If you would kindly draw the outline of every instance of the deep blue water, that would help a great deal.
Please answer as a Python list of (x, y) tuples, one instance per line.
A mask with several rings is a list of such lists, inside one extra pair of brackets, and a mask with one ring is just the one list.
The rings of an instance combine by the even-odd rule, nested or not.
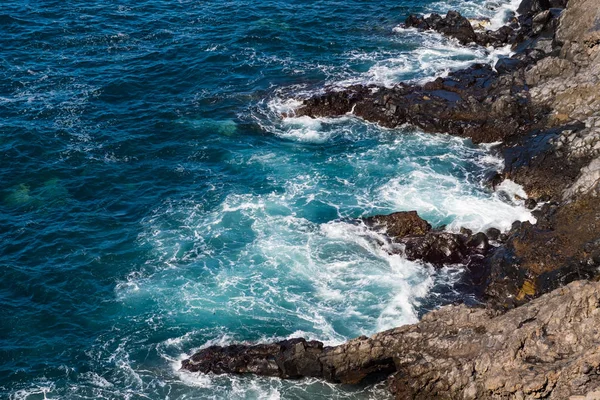
[(450, 229), (508, 227), (514, 219), (531, 218), (522, 206), (482, 187), (482, 174), (502, 164), (483, 147), (443, 135), (424, 135), (409, 127), (390, 131), (347, 117), (337, 120), (281, 119), (280, 112), (293, 110), (297, 99), (327, 88), (359, 83), (392, 84), (399, 81), (428, 79), (476, 61), (489, 62), (497, 56), (482, 49), (461, 47), (438, 36), (394, 29), (411, 12), (430, 12), (458, 8), (470, 16), (499, 16), (499, 9), (482, 1), (462, 2), (359, 0), (302, 2), (298, 0), (56, 1), (4, 0), (0, 8), (0, 397), (15, 399), (246, 399), (385, 398), (384, 387), (338, 387), (315, 381), (284, 382), (253, 377), (201, 376), (178, 372), (179, 361), (206, 344), (278, 339), (301, 335), (334, 344), (362, 334), (416, 321), (419, 314), (453, 296), (448, 289), (461, 271), (458, 267), (440, 271), (390, 255), (378, 243), (385, 238), (352, 220), (361, 216), (415, 209), (435, 225), (448, 224)]

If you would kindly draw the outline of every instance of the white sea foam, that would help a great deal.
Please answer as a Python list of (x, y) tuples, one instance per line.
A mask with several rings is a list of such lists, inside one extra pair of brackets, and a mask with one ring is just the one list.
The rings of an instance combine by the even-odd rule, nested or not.
[[(371, 231), (361, 224), (345, 220), (346, 217), (403, 210), (416, 210), (434, 225), (446, 223), (452, 231), (464, 227), (480, 231), (492, 226), (507, 230), (514, 220), (534, 220), (515, 194), (524, 195), (517, 185), (506, 182), (493, 193), (487, 192), (471, 174), (481, 170), (501, 168), (502, 161), (482, 149), (470, 146), (466, 141), (444, 135), (402, 134), (350, 119), (332, 128), (354, 131), (355, 138), (379, 136), (382, 142), (348, 153), (341, 152), (300, 168), (290, 153), (271, 148), (262, 153), (252, 153), (243, 164), (252, 165), (258, 163), (273, 172), (265, 178), (284, 189), (263, 194), (228, 194), (220, 205), (208, 208), (194, 201), (169, 202), (144, 221), (145, 231), (140, 237), (142, 244), (149, 244), (157, 251), (151, 266), (156, 270), (132, 275), (116, 286), (117, 298), (126, 303), (152, 299), (167, 310), (175, 310), (183, 318), (211, 319), (218, 317), (225, 327), (240, 318), (249, 318), (259, 331), (274, 319), (286, 321), (302, 334), (334, 345), (356, 334), (370, 334), (378, 330), (416, 321), (418, 303), (443, 276), (424, 266), (393, 254), (393, 246), (381, 233)], [(317, 212), (331, 212), (335, 221), (313, 223), (312, 208)], [(239, 340), (231, 330), (220, 332), (233, 341)]]
[(9, 396), (10, 400), (27, 400), (36, 397), (34, 398), (48, 399), (47, 395), (52, 393), (55, 387), (54, 383), (49, 382), (45, 384), (37, 385), (34, 387), (25, 389), (21, 389), (16, 391)]
[[(448, 224), (448, 229), (456, 231), (463, 227), (478, 231), (484, 231), (492, 226), (504, 230), (510, 229), (512, 223), (517, 220), (536, 222), (529, 210), (524, 207), (523, 202), (515, 198), (514, 193), (524, 195), (523, 189), (512, 183), (506, 182), (501, 186), (490, 197), (486, 198), (477, 193), (463, 181), (454, 177), (424, 170), (415, 170), (407, 176), (394, 178), (380, 188), (382, 196), (394, 207), (399, 210), (416, 210), (434, 224)], [(502, 193), (509, 193), (503, 197)]]

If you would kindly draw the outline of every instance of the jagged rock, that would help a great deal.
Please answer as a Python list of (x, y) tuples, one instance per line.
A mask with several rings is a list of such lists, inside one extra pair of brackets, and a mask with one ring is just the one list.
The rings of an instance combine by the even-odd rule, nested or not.
[(483, 233), (472, 234), (471, 230), (462, 227), (459, 234), (447, 232), (440, 228), (433, 231), (431, 225), (426, 221), (419, 217), (416, 211), (409, 212), (399, 212), (388, 215), (379, 215), (363, 219), (367, 225), (375, 229), (385, 229), (388, 236), (392, 238), (395, 242), (404, 245), (395, 249), (409, 260), (421, 260), (439, 267), (447, 264), (468, 263), (473, 255), (485, 255), (489, 249), (488, 237)]
[(464, 235), (469, 236), (473, 235), (473, 231), (470, 229), (463, 227), (461, 227), (459, 231), (460, 234)]
[(423, 237), (412, 237), (406, 238), (401, 242), (405, 244), (404, 255), (410, 260), (420, 260), (437, 265), (462, 263), (467, 260), (470, 253), (466, 243), (465, 236), (446, 232), (432, 232)]
[(489, 239), (485, 233), (479, 232), (472, 236), (467, 240), (466, 245), (471, 251), (483, 255), (484, 255), (490, 250)]
[(308, 342), (302, 339), (294, 339), (270, 345), (237, 345), (226, 347), (214, 346), (201, 351), (182, 363), (182, 368), (191, 371), (243, 374), (254, 373), (287, 378), (319, 377), (332, 382), (354, 384), (369, 379), (383, 379), (390, 374), (389, 387), (398, 399), (468, 399), (533, 398), (566, 399), (570, 396), (584, 396), (600, 389), (600, 283), (579, 281), (554, 291), (521, 307), (500, 315), (485, 309), (469, 308), (465, 306), (447, 306), (424, 316), (421, 322), (379, 333), (369, 338), (361, 337), (336, 347), (326, 347), (318, 342)]
[(488, 238), (485, 234), (480, 232), (472, 236), (466, 233), (459, 234), (441, 231), (434, 231), (420, 237), (407, 237), (399, 241), (405, 245), (403, 255), (410, 260), (422, 260), (437, 266), (442, 266), (448, 264), (469, 263), (474, 255), (485, 255), (490, 249)]
[(483, 179), (485, 185), (489, 187), (493, 190), (495, 190), (497, 186), (501, 184), (504, 179), (501, 174), (497, 171), (491, 171), (487, 173), (486, 174)]
[(535, 130), (528, 134), (507, 141), (502, 151), (505, 163), (504, 176), (522, 185), (530, 197), (537, 198), (544, 196), (557, 199), (562, 197), (562, 192), (568, 187), (569, 183), (574, 181), (579, 174), (580, 169), (586, 164), (584, 159), (570, 160), (567, 155), (556, 152), (552, 142), (566, 131), (574, 132), (583, 129), (583, 124), (575, 123), (545, 130)]
[(521, 77), (505, 75), (500, 76), (488, 65), (475, 65), (467, 69), (451, 73), (447, 78), (439, 78), (422, 86), (401, 84), (394, 88), (384, 88), (352, 87), (340, 92), (332, 92), (306, 100), (296, 112), (298, 116), (319, 117), (341, 115), (351, 112), (355, 115), (388, 127), (395, 127), (409, 123), (429, 132), (447, 132), (456, 136), (469, 137), (476, 143), (500, 141), (514, 135), (518, 135), (536, 126), (544, 112), (542, 108), (531, 107), (524, 82)]
[(551, 203), (544, 204), (538, 214), (538, 222), (534, 225), (529, 222), (514, 224), (504, 246), (493, 251), (482, 262), (485, 269), (482, 285), (487, 303), (498, 308), (511, 308), (522, 304), (534, 298), (575, 280), (584, 279), (591, 279), (597, 276), (600, 265), (594, 256), (600, 252), (600, 209), (600, 204), (592, 192), (567, 204)]
[(462, 45), (477, 41), (477, 36), (469, 20), (456, 11), (448, 11), (446, 16), (442, 17), (438, 14), (434, 13), (427, 17), (422, 17), (411, 14), (406, 20), (404, 26), (408, 28), (414, 27), (423, 30), (434, 30), (447, 36), (457, 39)]
[(263, 376), (270, 376), (282, 378), (317, 377), (323, 376), (322, 366), (318, 360), (323, 350), (323, 343), (315, 341), (307, 341), (303, 339), (292, 339), (273, 344), (255, 345), (256, 346), (234, 345), (226, 347), (212, 346), (198, 352), (190, 359), (183, 361), (182, 368), (192, 372), (213, 373), (220, 374), (233, 372), (238, 373), (250, 373)]
[(551, 8), (551, 4), (549, 0), (522, 0), (516, 11), (520, 14), (533, 14), (550, 9)]
[(424, 235), (431, 230), (431, 225), (426, 221), (419, 217), (416, 211), (410, 211), (406, 212), (398, 212), (388, 215), (381, 215), (365, 218), (364, 220), (366, 224), (377, 229), (385, 228), (387, 234), (394, 239), (399, 239), (408, 236), (420, 236)]
[(589, 163), (586, 167), (582, 168), (579, 176), (575, 183), (564, 192), (564, 197), (568, 199), (583, 193), (591, 193), (594, 189), (597, 191), (600, 184), (600, 158), (596, 158)]
[(511, 27), (507, 26), (504, 26), (494, 31), (477, 32), (477, 38), (475, 42), (480, 45), (485, 46), (501, 47), (516, 40), (517, 31)]

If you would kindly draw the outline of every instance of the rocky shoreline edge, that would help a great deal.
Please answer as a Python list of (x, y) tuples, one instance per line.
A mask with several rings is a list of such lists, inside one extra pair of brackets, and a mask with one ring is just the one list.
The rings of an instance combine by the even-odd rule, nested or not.
[(391, 128), (410, 123), (426, 132), (443, 132), (472, 139), (474, 143), (501, 142), (494, 149), (505, 159), (505, 171), (488, 179), (491, 187), (508, 178), (522, 185), (530, 198), (527, 202), (538, 222), (516, 222), (508, 233), (495, 230), (453, 233), (433, 228), (413, 211), (366, 218), (363, 222), (376, 229), (386, 229), (393, 245), (409, 259), (419, 259), (436, 266), (463, 263), (466, 271), (461, 284), (477, 295), (485, 307), (445, 306), (424, 316), (419, 323), (356, 339), (334, 348), (299, 338), (272, 344), (213, 346), (202, 350), (182, 362), (182, 368), (191, 372), (249, 374), (286, 378), (317, 377), (333, 382), (353, 384), (385, 378), (397, 399), (490, 399), (503, 398), (600, 399), (600, 283), (596, 283), (600, 266), (600, 37), (600, 0), (523, 0), (518, 10), (519, 16), (495, 32), (476, 28), (457, 12), (426, 17), (410, 15), (404, 26), (408, 28), (437, 31), (465, 45), (499, 46), (512, 45), (514, 56), (499, 60), (495, 67), (477, 64), (422, 85), (400, 84), (394, 87), (355, 86), (305, 100), (296, 116), (332, 117), (350, 114)]

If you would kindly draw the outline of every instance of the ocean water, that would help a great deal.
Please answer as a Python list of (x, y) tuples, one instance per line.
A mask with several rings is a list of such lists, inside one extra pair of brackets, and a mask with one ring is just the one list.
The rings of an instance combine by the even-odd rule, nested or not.
[(336, 344), (353, 337), (416, 321), (423, 312), (457, 298), (451, 287), (461, 273), (460, 265), (440, 270), (387, 253), (385, 236), (357, 222), (357, 217), (414, 209), (436, 226), (508, 229), (514, 220), (532, 220), (530, 213), (511, 195), (522, 190), (509, 182), (493, 193), (481, 183), (485, 173), (502, 168), (502, 162), (485, 147), (441, 134), (424, 134), (408, 126), (389, 131), (348, 116), (338, 119), (280, 118), (283, 112), (292, 113), (304, 96), (357, 83), (391, 85), (402, 80), (424, 81), (476, 62), (490, 62), (509, 51), (462, 47), (435, 34), (397, 28), (408, 14), (458, 9), (471, 17), (489, 17), (496, 26), (516, 3), (479, 1), (289, 0), (230, 0), (52, 1), (4, 0), (0, 6), (0, 398), (16, 399), (386, 399), (385, 385), (337, 386), (314, 380), (286, 381), (252, 377), (204, 376), (179, 371), (179, 362), (203, 346), (244, 341), (266, 341), (301, 336)]

